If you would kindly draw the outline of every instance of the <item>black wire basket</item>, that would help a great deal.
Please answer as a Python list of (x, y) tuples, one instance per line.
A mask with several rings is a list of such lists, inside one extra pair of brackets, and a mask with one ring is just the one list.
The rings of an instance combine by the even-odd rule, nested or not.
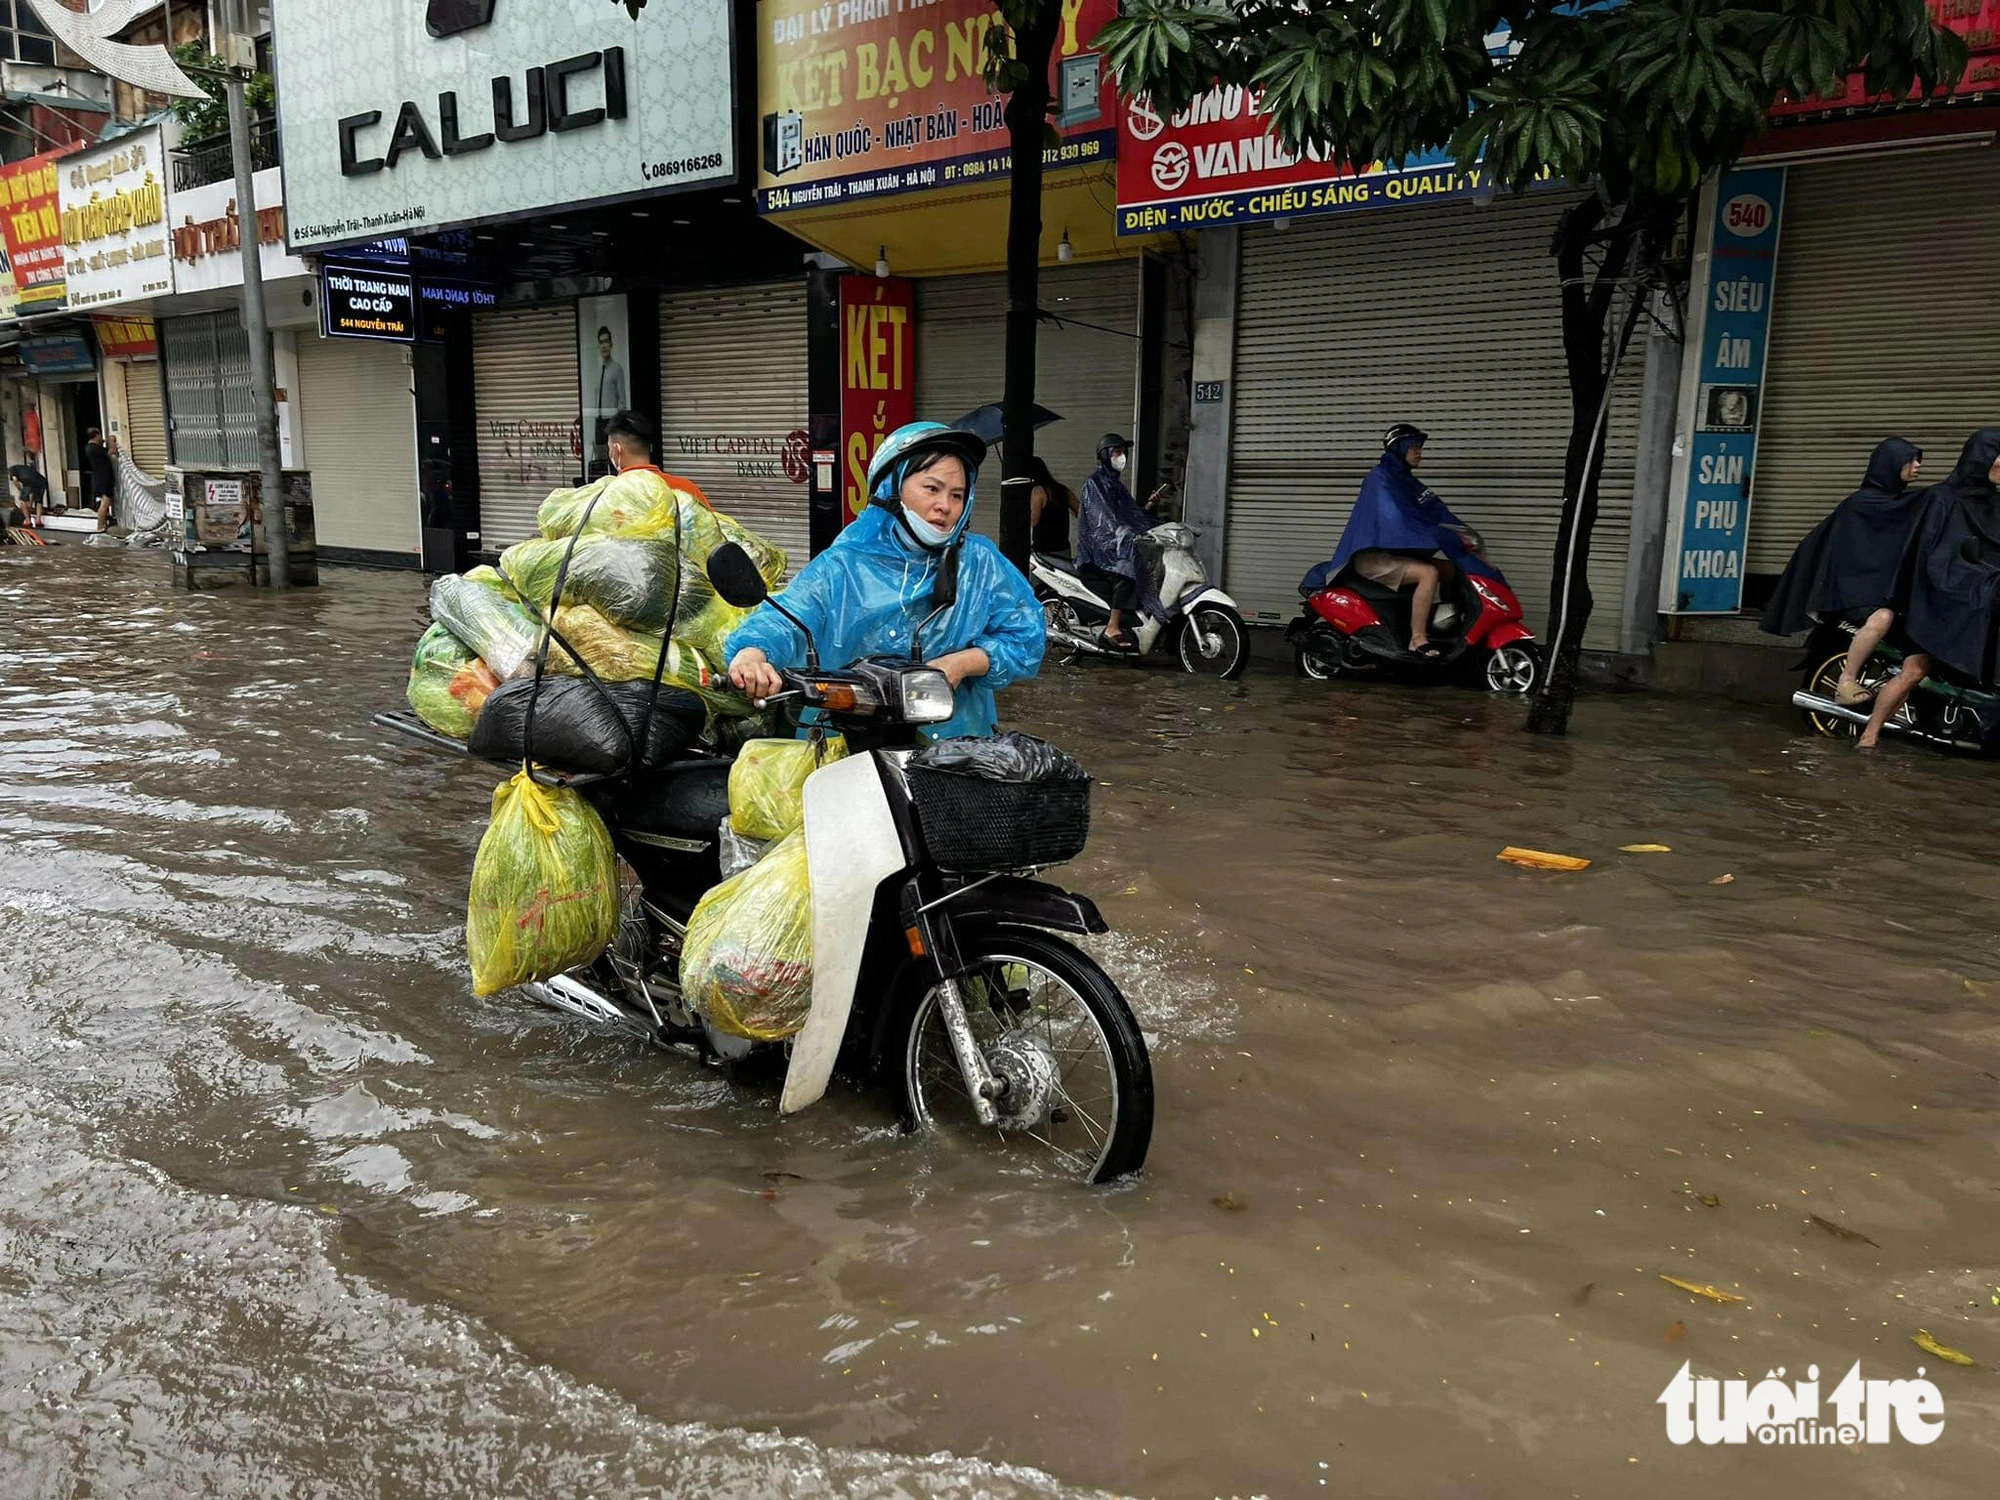
[(911, 763), (905, 772), (924, 841), (936, 866), (948, 872), (980, 874), (1042, 867), (1063, 863), (1079, 855), (1087, 844), (1090, 819), (1090, 782), (1086, 780), (1001, 781)]

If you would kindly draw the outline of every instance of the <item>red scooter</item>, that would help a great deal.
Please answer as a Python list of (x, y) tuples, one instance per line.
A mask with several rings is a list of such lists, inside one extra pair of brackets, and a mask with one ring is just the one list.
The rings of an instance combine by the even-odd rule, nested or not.
[(1476, 681), (1495, 693), (1528, 694), (1540, 684), (1544, 660), (1515, 593), (1491, 565), (1479, 563), (1479, 574), (1457, 569), (1454, 582), (1441, 589), (1428, 634), (1439, 655), (1410, 654), (1412, 594), (1365, 579), (1348, 566), (1317, 591), (1302, 588), (1303, 612), (1286, 630), (1299, 676), (1322, 681), (1367, 671), (1414, 678), (1449, 676)]

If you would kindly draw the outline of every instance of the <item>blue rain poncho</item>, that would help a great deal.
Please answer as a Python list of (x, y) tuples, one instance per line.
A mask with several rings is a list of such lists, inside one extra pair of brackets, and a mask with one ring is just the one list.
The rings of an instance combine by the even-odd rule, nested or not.
[(1135, 501), (1116, 471), (1109, 466), (1109, 449), (1100, 451), (1098, 467), (1085, 484), (1080, 496), (1076, 559), (1079, 567), (1092, 567), (1140, 581), (1140, 568), (1134, 553), (1137, 540), (1157, 524)]
[(1437, 495), (1418, 479), (1398, 449), (1386, 452), (1364, 481), (1333, 558), (1309, 571), (1301, 585), (1302, 591), (1315, 592), (1327, 586), (1359, 551), (1380, 550), (1407, 556), (1428, 557), (1438, 551), (1469, 574), (1498, 577), (1494, 570), (1468, 549), (1461, 522)]
[[(870, 655), (909, 656), (915, 631), (929, 613), (939, 559), (912, 540), (892, 511), (876, 503), (849, 525), (830, 548), (811, 560), (781, 595), (787, 607), (810, 627), (824, 665), (841, 668)], [(957, 711), (951, 720), (928, 731), (930, 737), (990, 736), (997, 732), (996, 692), (1037, 674), (1047, 645), (1043, 612), (1026, 580), (989, 539), (964, 533), (972, 515), (970, 498), (956, 534), (962, 539), (957, 602), (923, 631), (922, 656), (927, 661), (976, 645), (991, 661), (987, 675), (964, 680), (955, 691)], [(805, 641), (796, 628), (766, 604), (730, 636), (725, 647), (730, 659), (747, 647), (759, 648), (774, 666), (797, 669), (805, 663)]]

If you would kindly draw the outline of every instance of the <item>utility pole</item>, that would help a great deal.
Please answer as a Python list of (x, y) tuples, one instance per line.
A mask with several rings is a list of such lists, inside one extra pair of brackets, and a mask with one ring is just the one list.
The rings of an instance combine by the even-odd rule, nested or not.
[(260, 499), (266, 550), (268, 585), (274, 592), (286, 592), (291, 586), (281, 460), (276, 424), (272, 350), (261, 266), (261, 229), (255, 201), (252, 132), (246, 85), (254, 69), (244, 66), (244, 56), (251, 53), (251, 42), (240, 34), (226, 37), (226, 97), (235, 180), (243, 283), (242, 321), (248, 338), (254, 421), (260, 467)]

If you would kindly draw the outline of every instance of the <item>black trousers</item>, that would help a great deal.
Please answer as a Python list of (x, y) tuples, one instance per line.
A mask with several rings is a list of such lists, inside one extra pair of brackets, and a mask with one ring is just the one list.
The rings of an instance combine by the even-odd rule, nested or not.
[(1086, 565), (1078, 567), (1078, 575), (1094, 589), (1108, 598), (1110, 608), (1120, 611), (1136, 610), (1138, 601), (1138, 586), (1130, 577), (1092, 566)]

